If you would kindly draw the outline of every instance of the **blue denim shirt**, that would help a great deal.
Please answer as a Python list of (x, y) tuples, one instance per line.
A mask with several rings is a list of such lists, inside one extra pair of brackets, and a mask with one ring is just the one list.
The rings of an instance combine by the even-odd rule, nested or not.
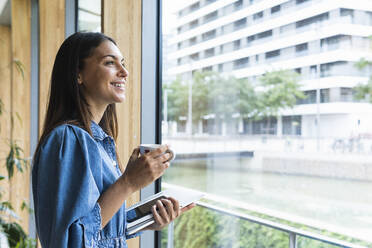
[(97, 201), (101, 194), (111, 186), (121, 175), (117, 162), (113, 137), (107, 135), (96, 123), (92, 122), (91, 127), (93, 138), (88, 132), (74, 125), (66, 124), (56, 127), (45, 140), (34, 157), (32, 173), (32, 183), (37, 231), (43, 248), (50, 248), (71, 247), (75, 248), (84, 247), (127, 247), (126, 239), (139, 235), (126, 235), (127, 215), (134, 214), (125, 211), (125, 202), (105, 227), (101, 230), (101, 220), (100, 207)]

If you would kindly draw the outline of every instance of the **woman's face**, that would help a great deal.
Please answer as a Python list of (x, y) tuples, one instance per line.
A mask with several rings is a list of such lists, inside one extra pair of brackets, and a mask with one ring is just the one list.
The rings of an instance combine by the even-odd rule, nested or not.
[(125, 88), (127, 81), (128, 71), (125, 69), (123, 56), (117, 46), (108, 40), (103, 42), (93, 51), (92, 55), (84, 60), (84, 68), (79, 72), (78, 81), (82, 88), (85, 98), (92, 107), (104, 108), (109, 104), (123, 102), (125, 98)]

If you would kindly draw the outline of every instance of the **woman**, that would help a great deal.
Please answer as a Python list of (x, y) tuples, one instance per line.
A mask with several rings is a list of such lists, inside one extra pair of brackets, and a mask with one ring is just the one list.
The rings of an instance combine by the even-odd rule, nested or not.
[[(124, 65), (123, 56), (112, 39), (100, 33), (75, 33), (64, 41), (57, 54), (53, 68), (49, 100), (43, 131), (34, 158), (32, 176), (36, 223), (38, 234), (43, 247), (127, 247), (126, 239), (134, 237), (126, 234), (127, 213), (125, 209), (125, 201), (132, 194), (160, 177), (169, 166), (169, 154), (165, 153), (167, 145), (140, 157), (138, 148), (134, 150), (125, 169), (118, 158), (115, 143), (118, 131), (115, 103), (124, 102), (128, 73)], [(194, 204), (180, 210), (178, 200), (168, 198), (157, 202), (152, 211), (156, 222), (147, 229), (160, 230), (183, 212), (191, 209)]]

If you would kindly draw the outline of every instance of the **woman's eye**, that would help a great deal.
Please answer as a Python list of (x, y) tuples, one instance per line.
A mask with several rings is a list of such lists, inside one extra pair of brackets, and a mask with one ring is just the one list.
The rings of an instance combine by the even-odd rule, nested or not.
[(108, 61), (104, 64), (109, 65), (114, 64), (114, 61)]

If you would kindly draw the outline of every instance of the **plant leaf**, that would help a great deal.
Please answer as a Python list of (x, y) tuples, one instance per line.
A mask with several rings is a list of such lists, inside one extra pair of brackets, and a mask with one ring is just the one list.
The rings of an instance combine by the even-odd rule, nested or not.
[(24, 74), (25, 68), (23, 64), (22, 64), (20, 60), (16, 59), (14, 59), (14, 62), (16, 66), (17, 71), (21, 74), (23, 81), (24, 79)]

